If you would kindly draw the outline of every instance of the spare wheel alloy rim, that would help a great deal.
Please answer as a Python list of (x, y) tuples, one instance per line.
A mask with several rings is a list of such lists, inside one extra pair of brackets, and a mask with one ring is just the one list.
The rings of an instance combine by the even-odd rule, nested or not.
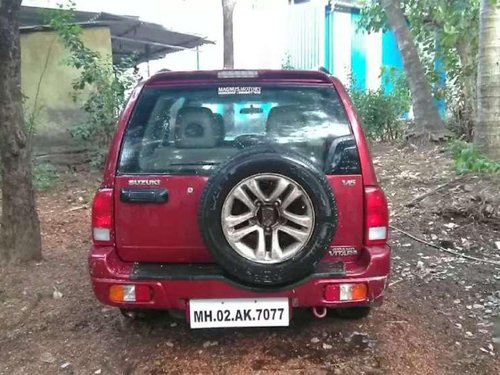
[(221, 214), (221, 222), (224, 235), (231, 247), (240, 255), (256, 263), (269, 264), (282, 262), (292, 257), (300, 252), (308, 242), (313, 232), (315, 217), (313, 204), (307, 192), (296, 182), (288, 177), (279, 174), (266, 173), (251, 176), (239, 182), (228, 194), (223, 204)]

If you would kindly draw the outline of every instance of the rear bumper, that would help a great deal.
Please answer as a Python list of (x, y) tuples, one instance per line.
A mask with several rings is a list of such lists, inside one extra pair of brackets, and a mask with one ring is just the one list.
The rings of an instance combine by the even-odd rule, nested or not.
[[(291, 286), (274, 290), (248, 288), (224, 277), (208, 272), (200, 277), (179, 273), (173, 276), (164, 278), (153, 275), (137, 275), (137, 264), (121, 261), (113, 248), (93, 248), (89, 257), (89, 267), (92, 285), (95, 294), (99, 301), (105, 304), (127, 309), (172, 309), (187, 310), (189, 299), (239, 298), (288, 297), (291, 307), (339, 307), (366, 306), (381, 302), (385, 290), (387, 286), (390, 267), (390, 250), (389, 246), (366, 248), (363, 255), (360, 259), (359, 264), (348, 264), (340, 271), (315, 273), (306, 279)], [(326, 284), (340, 284), (343, 283), (364, 283), (367, 287), (367, 299), (355, 301), (326, 300), (324, 294)], [(152, 291), (152, 299), (147, 302), (115, 302), (109, 299), (109, 290), (111, 286), (116, 284), (139, 285), (147, 285)]]

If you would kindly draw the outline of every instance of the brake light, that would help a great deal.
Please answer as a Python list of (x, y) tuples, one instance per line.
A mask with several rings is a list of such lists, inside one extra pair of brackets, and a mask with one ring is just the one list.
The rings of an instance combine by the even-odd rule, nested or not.
[(227, 78), (256, 78), (258, 77), (258, 73), (257, 71), (245, 70), (224, 70), (217, 73), (217, 77), (222, 79)]
[(365, 245), (385, 245), (388, 238), (388, 223), (389, 219), (387, 203), (384, 193), (380, 188), (381, 187), (369, 186), (365, 188)]
[(99, 246), (109, 246), (113, 245), (112, 231), (113, 225), (113, 189), (99, 189), (95, 195), (92, 208), (92, 234), (94, 245)]

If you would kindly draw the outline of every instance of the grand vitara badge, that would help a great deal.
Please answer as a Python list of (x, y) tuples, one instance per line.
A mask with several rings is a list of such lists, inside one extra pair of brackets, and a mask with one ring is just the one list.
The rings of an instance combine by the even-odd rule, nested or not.
[(358, 253), (357, 252), (356, 248), (352, 247), (331, 247), (329, 251), (329, 255), (334, 256), (346, 256), (355, 255)]
[(128, 181), (128, 184), (131, 186), (159, 186), (160, 184), (160, 180), (156, 179), (152, 180), (148, 179), (132, 179)]

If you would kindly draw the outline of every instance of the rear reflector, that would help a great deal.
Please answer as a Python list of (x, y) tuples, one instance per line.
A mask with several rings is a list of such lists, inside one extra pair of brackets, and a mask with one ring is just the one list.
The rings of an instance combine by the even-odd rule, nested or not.
[(116, 302), (150, 302), (152, 294), (150, 286), (145, 285), (112, 285), (109, 290), (109, 297), (111, 301)]
[(338, 301), (339, 299), (339, 285), (337, 284), (326, 284), (324, 292), (324, 296), (325, 300), (330, 301)]
[(113, 189), (101, 189), (96, 192), (93, 203), (92, 210), (92, 233), (94, 245), (99, 246), (109, 246), (113, 245), (112, 231), (113, 225)]
[(389, 221), (387, 203), (384, 193), (379, 187), (373, 186), (369, 186), (365, 188), (365, 245), (385, 245), (388, 237), (388, 219)]

